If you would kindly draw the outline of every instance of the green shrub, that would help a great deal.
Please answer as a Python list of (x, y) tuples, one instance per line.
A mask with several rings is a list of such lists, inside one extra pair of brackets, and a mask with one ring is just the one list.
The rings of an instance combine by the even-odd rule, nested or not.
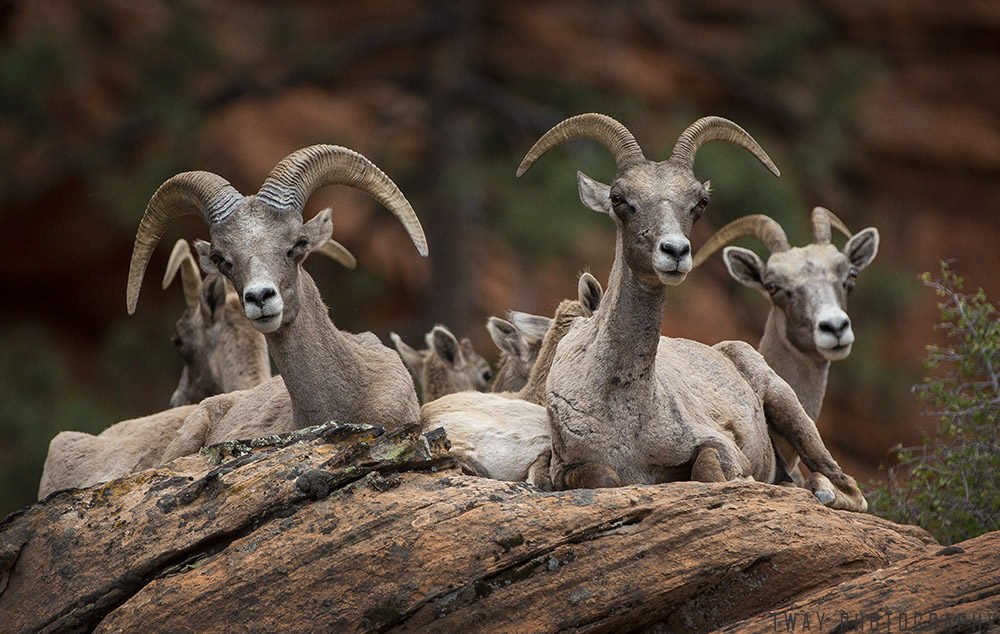
[(963, 280), (954, 273), (946, 261), (941, 263), (940, 278), (934, 281), (926, 272), (920, 279), (940, 297), (941, 328), (948, 338), (945, 346), (930, 345), (924, 367), (937, 375), (914, 387), (914, 392), (927, 403), (927, 412), (939, 418), (935, 437), (924, 434), (921, 448), (894, 448), (896, 464), (888, 467), (888, 484), (876, 488), (869, 498), (873, 512), (893, 520), (923, 526), (944, 544), (954, 543), (1000, 528), (1000, 314), (987, 300), (982, 288), (970, 295), (961, 293)]

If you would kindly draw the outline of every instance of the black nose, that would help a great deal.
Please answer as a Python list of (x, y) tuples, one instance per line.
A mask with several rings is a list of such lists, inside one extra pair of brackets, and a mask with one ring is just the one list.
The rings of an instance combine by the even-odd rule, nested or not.
[(682, 242), (670, 241), (662, 241), (659, 246), (659, 250), (666, 255), (671, 257), (677, 260), (681, 259), (690, 253), (690, 243), (686, 241)]
[(264, 288), (252, 290), (246, 290), (244, 293), (244, 302), (248, 304), (253, 304), (261, 307), (267, 300), (276, 295), (276, 290), (272, 287), (264, 287)]
[(850, 325), (849, 319), (845, 317), (837, 319), (831, 319), (820, 322), (818, 326), (820, 331), (826, 333), (833, 335), (839, 339)]

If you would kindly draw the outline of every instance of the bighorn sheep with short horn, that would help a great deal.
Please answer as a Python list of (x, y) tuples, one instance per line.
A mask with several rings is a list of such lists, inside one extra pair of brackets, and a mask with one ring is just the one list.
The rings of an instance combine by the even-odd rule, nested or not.
[[(794, 390), (809, 417), (814, 421), (818, 418), (824, 399), (831, 362), (848, 357), (855, 339), (850, 318), (846, 312), (848, 295), (854, 287), (858, 274), (872, 262), (878, 251), (879, 237), (877, 229), (870, 227), (853, 235), (842, 221), (822, 206), (812, 210), (813, 243), (801, 247), (791, 247), (782, 226), (769, 217), (757, 214), (737, 219), (720, 229), (699, 249), (694, 258), (694, 267), (699, 266), (719, 249), (723, 249), (724, 262), (733, 279), (762, 293), (771, 303), (764, 332), (757, 349), (767, 362)], [(802, 487), (804, 480), (798, 466), (799, 458), (787, 439), (774, 429), (770, 429), (775, 448), (793, 482)], [(726, 245), (749, 236), (761, 241), (770, 253), (766, 263), (748, 249)], [(849, 239), (840, 250), (831, 244), (831, 225)]]
[(776, 461), (767, 430), (768, 422), (792, 441), (807, 467), (828, 477), (837, 490), (834, 499), (819, 499), (836, 508), (863, 510), (867, 505), (854, 480), (844, 473), (825, 447), (791, 388), (769, 367), (758, 352), (744, 342), (724, 342), (711, 347), (689, 340), (661, 337), (660, 328), (669, 286), (680, 284), (692, 268), (689, 232), (709, 202), (709, 187), (695, 179), (692, 169), (696, 152), (705, 143), (720, 140), (745, 148), (777, 176), (778, 170), (757, 143), (737, 124), (717, 116), (699, 119), (681, 134), (670, 157), (664, 162), (648, 161), (629, 130), (606, 115), (584, 114), (563, 121), (544, 134), (529, 151), (516, 172), (520, 176), (545, 152), (573, 138), (599, 141), (612, 152), (618, 169), (610, 187), (577, 173), (581, 199), (589, 208), (609, 215), (616, 224), (616, 253), (605, 295), (593, 318), (575, 321), (557, 349), (545, 388), (552, 442), (551, 477), (556, 489), (605, 487), (686, 479), (717, 481), (749, 477), (766, 482), (775, 481)]
[(443, 427), (451, 443), (451, 451), (470, 473), (481, 476), (510, 481), (527, 481), (544, 490), (552, 490), (549, 474), (550, 442), (548, 416), (545, 407), (545, 384), (556, 348), (563, 336), (578, 317), (589, 317), (601, 302), (602, 286), (588, 273), (583, 273), (578, 282), (578, 299), (561, 301), (552, 320), (518, 313), (512, 315), (513, 319), (533, 322), (533, 328), (543, 319), (547, 327), (536, 363), (532, 367), (527, 383), (517, 392), (491, 393), (464, 392), (447, 395), (424, 405), (421, 410), (422, 425), (425, 431)]
[[(383, 204), (401, 221), (421, 255), (427, 255), (426, 239), (416, 215), (393, 181), (362, 155), (341, 146), (315, 145), (294, 152), (276, 165), (255, 195), (243, 196), (221, 176), (203, 171), (180, 173), (161, 185), (148, 204), (137, 233), (128, 279), (127, 309), (134, 313), (145, 267), (159, 239), (173, 220), (187, 214), (201, 216), (209, 226), (210, 242), (195, 243), (204, 269), (219, 272), (233, 283), (247, 318), (264, 336), (281, 375), (249, 391), (235, 393), (242, 402), (238, 408), (230, 396), (223, 421), (203, 411), (192, 413), (165, 454), (186, 455), (209, 443), (235, 437), (272, 434), (331, 421), (371, 424), (394, 429), (419, 419), (419, 406), (411, 377), (396, 353), (370, 333), (352, 334), (338, 330), (331, 321), (316, 285), (301, 265), (310, 252), (329, 239), (332, 231), (331, 210), (324, 210), (305, 223), (301, 214), (308, 197), (321, 186), (340, 184), (359, 189)], [(284, 412), (279, 403), (286, 388), (292, 411)]]
[(403, 361), (413, 374), (415, 382), (419, 388), (424, 404), (447, 394), (465, 391), (487, 391), (492, 377), (492, 370), (488, 362), (475, 351), (470, 340), (466, 338), (459, 339), (444, 325), (437, 325), (424, 337), (428, 348), (418, 351), (407, 344), (395, 333), (390, 333), (390, 337)]

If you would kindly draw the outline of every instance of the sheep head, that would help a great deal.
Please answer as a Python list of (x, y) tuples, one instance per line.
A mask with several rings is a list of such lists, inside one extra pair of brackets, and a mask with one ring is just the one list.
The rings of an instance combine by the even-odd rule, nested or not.
[(426, 240), (418, 219), (404, 196), (390, 179), (365, 157), (347, 148), (328, 145), (315, 145), (296, 151), (278, 163), (265, 180), (257, 194), (244, 197), (223, 178), (210, 172), (188, 172), (176, 175), (161, 185), (148, 204), (137, 233), (130, 268), (127, 292), (127, 310), (134, 314), (143, 275), (153, 249), (171, 222), (182, 215), (200, 215), (209, 226), (210, 242), (198, 245), (203, 267), (220, 273), (233, 283), (246, 315), (258, 332), (269, 333), (294, 320), (299, 310), (297, 291), (302, 263), (310, 252), (328, 241), (332, 231), (331, 211), (326, 209), (307, 222), (303, 222), (302, 211), (309, 196), (319, 187), (336, 184), (348, 185), (367, 193), (385, 206), (401, 221), (421, 255), (427, 255)]
[(270, 365), (264, 336), (256, 331), (245, 318), (236, 293), (225, 279), (217, 274), (210, 274), (203, 279), (185, 239), (176, 242), (169, 258), (162, 284), (163, 288), (169, 287), (179, 272), (185, 299), (185, 311), (176, 323), (172, 340), (184, 364), (179, 382), (169, 401), (170, 408), (198, 402), (211, 395), (251, 388), (270, 377)]
[(647, 160), (632, 134), (620, 123), (606, 115), (590, 113), (576, 116), (559, 123), (542, 136), (528, 152), (517, 171), (519, 177), (545, 152), (569, 140), (588, 139), (601, 143), (613, 153), (617, 167), (616, 179), (608, 186), (579, 172), (578, 179), (580, 198), (591, 209), (609, 214), (617, 225), (625, 263), (639, 282), (650, 287), (681, 284), (693, 267), (689, 238), (693, 225), (701, 216), (709, 202), (709, 182), (700, 182), (693, 173), (692, 167), (698, 148), (711, 141), (725, 141), (746, 149), (777, 176), (780, 172), (758, 144), (739, 125), (720, 117), (706, 117), (698, 120), (681, 134), (668, 160), (660, 162)]
[[(759, 290), (782, 315), (785, 337), (794, 348), (805, 355), (831, 361), (843, 359), (849, 355), (855, 338), (847, 308), (847, 299), (860, 272), (872, 262), (878, 251), (879, 235), (876, 228), (868, 228), (853, 235), (839, 219), (825, 208), (815, 207), (812, 216), (814, 242), (802, 247), (791, 247), (781, 226), (771, 218), (761, 215), (748, 216), (729, 223), (710, 238), (695, 256), (695, 266), (699, 265), (713, 253), (723, 247), (723, 257), (730, 275), (741, 284)], [(766, 263), (748, 249), (726, 245), (742, 237), (757, 237), (771, 252)], [(830, 243), (831, 225), (849, 238), (841, 250)]]
[(436, 325), (425, 337), (427, 348), (419, 351), (408, 345), (394, 332), (389, 334), (397, 351), (419, 385), (424, 403), (429, 402), (447, 394), (466, 391), (486, 391), (493, 376), (489, 363), (476, 352), (468, 338), (459, 339), (444, 325)]

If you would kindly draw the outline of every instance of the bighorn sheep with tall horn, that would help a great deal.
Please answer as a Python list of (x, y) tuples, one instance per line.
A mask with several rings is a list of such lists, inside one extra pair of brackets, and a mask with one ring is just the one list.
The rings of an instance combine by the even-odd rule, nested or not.
[[(270, 376), (270, 364), (264, 337), (250, 325), (229, 282), (216, 273), (206, 275), (203, 281), (186, 242), (182, 238), (175, 243), (168, 262), (162, 285), (166, 289), (180, 272), (186, 305), (185, 312), (176, 324), (174, 340), (185, 364), (179, 384), (171, 398), (171, 408), (145, 416), (115, 423), (96, 435), (75, 431), (62, 431), (51, 440), (39, 486), (39, 500), (55, 490), (86, 487), (156, 466), (167, 447), (190, 414), (198, 409), (194, 404), (206, 397), (252, 388), (265, 382)], [(340, 244), (332, 240), (315, 250), (351, 269), (357, 264), (352, 254)], [(284, 386), (280, 379), (271, 379), (279, 386)], [(283, 395), (287, 410), (288, 395)]]
[(486, 391), (489, 387), (493, 374), (489, 363), (475, 351), (470, 340), (464, 337), (460, 340), (444, 325), (436, 325), (425, 337), (427, 348), (418, 351), (407, 344), (394, 332), (390, 333), (390, 337), (403, 361), (413, 374), (415, 382), (420, 389), (422, 400), (426, 403), (448, 394), (465, 391)]
[(835, 498), (820, 500), (837, 508), (863, 510), (867, 504), (853, 479), (845, 475), (825, 447), (793, 391), (749, 344), (726, 341), (711, 347), (688, 340), (660, 337), (668, 287), (682, 283), (693, 266), (688, 235), (709, 202), (709, 187), (696, 179), (692, 169), (696, 152), (707, 142), (722, 140), (746, 149), (777, 176), (779, 171), (757, 143), (737, 124), (717, 116), (699, 119), (681, 134), (670, 157), (664, 162), (648, 161), (629, 130), (606, 115), (586, 114), (567, 119), (544, 134), (529, 151), (516, 172), (520, 176), (545, 152), (573, 138), (599, 141), (612, 152), (618, 169), (610, 187), (577, 173), (581, 200), (590, 208), (609, 215), (616, 224), (616, 254), (604, 298), (593, 318), (575, 321), (557, 349), (545, 388), (552, 440), (551, 477), (556, 489), (603, 487), (688, 479), (716, 481), (750, 477), (763, 482), (774, 482), (777, 461), (766, 429), (769, 423), (793, 443), (806, 465), (829, 478), (836, 490)]
[(578, 299), (562, 301), (551, 319), (518, 313), (511, 315), (516, 320), (527, 320), (535, 329), (543, 320), (546, 328), (536, 363), (532, 366), (527, 383), (517, 392), (489, 393), (464, 392), (447, 395), (424, 405), (421, 410), (422, 426), (427, 430), (443, 427), (452, 445), (451, 451), (468, 471), (480, 476), (509, 481), (527, 481), (544, 490), (552, 490), (549, 474), (550, 442), (548, 415), (545, 408), (545, 384), (557, 346), (577, 317), (590, 317), (600, 303), (603, 292), (595, 277), (585, 272), (578, 281)]
[[(396, 353), (370, 333), (356, 334), (342, 332), (333, 325), (316, 285), (301, 265), (310, 252), (329, 239), (332, 231), (331, 210), (324, 210), (305, 223), (301, 214), (308, 197), (321, 186), (340, 184), (359, 189), (383, 204), (401, 221), (421, 255), (427, 255), (426, 240), (418, 218), (397, 186), (369, 160), (348, 148), (317, 144), (294, 152), (276, 165), (255, 195), (243, 196), (221, 176), (205, 171), (186, 172), (170, 178), (154, 193), (140, 222), (130, 266), (127, 293), (127, 312), (134, 313), (145, 267), (159, 239), (173, 220), (187, 214), (200, 215), (209, 226), (210, 242), (195, 243), (204, 269), (217, 271), (231, 281), (254, 328), (263, 333), (284, 385), (275, 378), (250, 391), (238, 392), (240, 403), (227, 398), (226, 417), (220, 420), (205, 412), (192, 414), (164, 455), (191, 453), (204, 444), (244, 434), (264, 435), (332, 421), (379, 425), (389, 430), (419, 420), (419, 406), (411, 377)], [(292, 411), (284, 412), (279, 402), (286, 388)]]
[[(860, 271), (866, 268), (876, 256), (879, 243), (879, 232), (872, 226), (853, 235), (839, 218), (823, 207), (815, 207), (812, 212), (813, 243), (801, 247), (792, 247), (779, 223), (764, 215), (752, 215), (737, 219), (720, 229), (706, 241), (694, 257), (694, 267), (699, 266), (719, 249), (723, 249), (723, 258), (730, 275), (741, 284), (759, 291), (771, 302), (764, 332), (757, 349), (767, 362), (794, 390), (809, 417), (814, 421), (818, 418), (824, 399), (831, 362), (848, 357), (855, 339), (850, 318), (846, 311), (848, 298)], [(803, 486), (804, 479), (798, 467), (799, 458), (787, 439), (774, 429), (770, 429), (775, 448), (794, 483)], [(770, 254), (766, 263), (750, 250), (729, 245), (734, 241), (752, 236), (762, 242)], [(840, 250), (831, 244), (831, 225), (849, 239)]]

